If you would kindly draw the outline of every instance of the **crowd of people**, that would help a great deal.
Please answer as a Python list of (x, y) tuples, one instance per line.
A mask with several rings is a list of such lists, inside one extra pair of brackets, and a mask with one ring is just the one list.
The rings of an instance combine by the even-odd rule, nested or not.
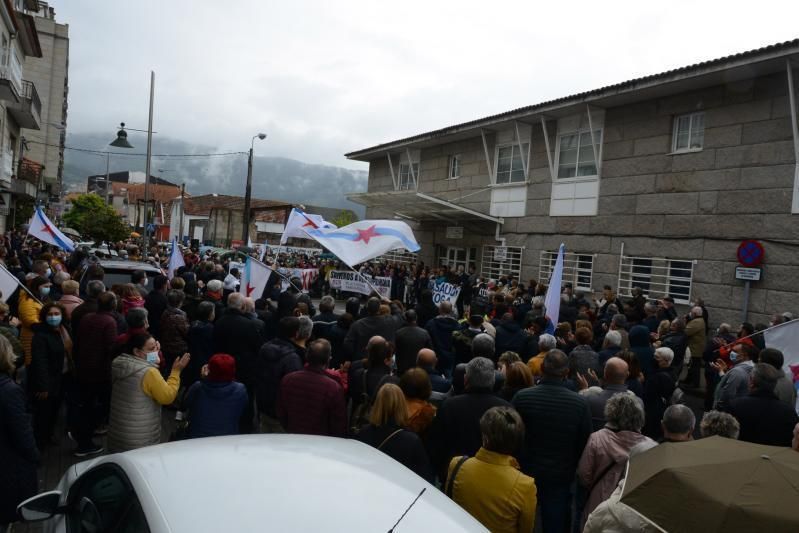
[[(295, 433), (357, 439), (384, 452), (445, 492), (491, 531), (532, 531), (538, 519), (544, 532), (646, 530), (638, 518), (618, 511), (618, 488), (630, 456), (655, 445), (713, 435), (799, 449), (799, 430), (794, 382), (782, 372), (783, 354), (765, 347), (751, 324), (709, 326), (707, 309), (698, 301), (681, 317), (669, 296), (648, 301), (639, 288), (624, 302), (609, 286), (596, 302), (563, 287), (558, 324), (548, 323), (544, 310), (545, 286), (507, 276), (489, 281), (463, 270), (393, 267), (378, 263), (362, 267), (369, 274), (397, 277), (390, 299), (350, 296), (339, 314), (334, 297), (325, 294), (317, 304), (294, 282), (285, 287), (277, 275), (255, 299), (236, 292), (237, 275), (216, 257), (190, 252), (185, 265), (170, 276), (133, 272), (129, 282), (106, 287), (104, 269), (81, 254), (70, 255), (20, 238), (5, 241), (0, 260), (26, 286), (0, 308), (0, 528), (16, 519), (15, 505), (37, 492), (36, 471), (42, 450), (71, 438), (76, 457), (136, 449), (168, 440), (251, 433)], [(433, 304), (429, 280), (462, 285), (459, 301)], [(695, 413), (681, 401), (682, 391), (705, 393), (706, 411), (697, 431)], [(164, 412), (178, 420), (177, 429), (165, 435)], [(152, 260), (163, 261), (163, 251), (152, 250)]]

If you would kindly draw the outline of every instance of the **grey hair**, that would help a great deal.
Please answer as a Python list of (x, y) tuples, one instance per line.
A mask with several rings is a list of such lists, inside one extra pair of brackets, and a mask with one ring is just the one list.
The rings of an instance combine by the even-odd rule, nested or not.
[(532, 299), (532, 304), (534, 308), (538, 308), (543, 307), (544, 303), (544, 298), (540, 296), (537, 296)]
[(780, 371), (770, 364), (764, 363), (756, 363), (751, 373), (751, 380), (753, 388), (758, 391), (765, 392), (773, 392), (780, 377)]
[(660, 347), (655, 350), (655, 355), (658, 356), (669, 364), (673, 361), (674, 357), (674, 353), (672, 349), (667, 347)]
[(686, 326), (685, 321), (685, 320), (680, 317), (677, 317), (679, 318), (675, 318), (672, 322), (671, 325), (675, 327), (676, 331), (684, 331)]
[(298, 339), (310, 339), (313, 327), (313, 322), (311, 318), (305, 315), (299, 317), (299, 322)]
[(495, 354), (495, 339), (488, 334), (484, 333), (477, 334), (472, 341), (471, 349), (473, 357), (478, 357), (493, 358)]
[(5, 336), (0, 335), (0, 375), (5, 374), (12, 375), (15, 369), (15, 359), (16, 357), (11, 344)]
[(639, 432), (644, 425), (645, 417), (644, 411), (635, 395), (629, 391), (614, 394), (605, 404), (604, 413), (606, 420), (606, 426), (611, 429), (618, 431), (628, 431)]
[(60, 285), (65, 281), (71, 279), (69, 274), (68, 273), (63, 271), (58, 271), (53, 277), (53, 283), (56, 285)]
[(687, 406), (680, 404), (676, 404), (668, 407), (664, 413), (662, 423), (666, 431), (673, 434), (684, 434), (692, 432), (695, 426), (696, 420), (693, 411)]
[(617, 347), (621, 347), (622, 342), (622, 338), (621, 333), (615, 330), (612, 330), (607, 332), (605, 336), (605, 343), (609, 346)]
[(320, 311), (327, 312), (332, 312), (335, 308), (335, 299), (329, 295), (325, 295), (320, 299), (319, 307)]
[(148, 310), (143, 307), (135, 307), (129, 309), (125, 317), (126, 322), (129, 327), (136, 328), (143, 327), (147, 320), (148, 316)]
[(244, 312), (245, 310), (245, 296), (238, 292), (234, 292), (229, 294), (227, 301), (228, 307), (236, 310)]
[(615, 325), (620, 328), (627, 329), (628, 325), (627, 319), (625, 315), (621, 314), (614, 314), (611, 321)]
[(648, 312), (655, 313), (657, 310), (657, 306), (651, 302), (646, 302), (644, 306), (645, 311)]
[(88, 297), (92, 298), (96, 298), (106, 290), (105, 286), (103, 282), (98, 280), (93, 280), (88, 282), (86, 291)]
[(730, 333), (732, 328), (730, 324), (726, 323), (721, 323), (718, 327), (718, 333), (721, 334), (728, 334)]
[(548, 351), (556, 348), (557, 344), (557, 340), (553, 335), (549, 334), (543, 334), (539, 336), (538, 347), (539, 345), (539, 352)]
[(207, 291), (214, 292), (218, 292), (222, 290), (223, 286), (223, 282), (219, 280), (215, 279), (214, 280), (210, 280), (207, 285)]
[(731, 414), (714, 410), (705, 413), (700, 423), (700, 433), (702, 438), (713, 436), (719, 436), (732, 439), (738, 439), (740, 431), (740, 424)]
[(465, 376), (468, 389), (493, 389), (495, 382), (495, 375), (494, 364), (490, 359), (483, 357), (474, 357), (466, 366)]
[(244, 301), (243, 310), (247, 313), (251, 313), (255, 311), (255, 304), (254, 300), (250, 297), (246, 297)]

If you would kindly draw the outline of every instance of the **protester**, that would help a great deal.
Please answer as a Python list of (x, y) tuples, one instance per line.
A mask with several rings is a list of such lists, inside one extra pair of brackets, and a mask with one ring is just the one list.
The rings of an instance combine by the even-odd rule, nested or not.
[(436, 408), (429, 402), (432, 392), (432, 387), (429, 375), (426, 371), (420, 368), (412, 368), (400, 377), (399, 385), (405, 396), (408, 410), (408, 419), (405, 425), (406, 428), (416, 433), (425, 441), (430, 426), (436, 414)]
[(513, 399), (513, 407), (519, 412), (527, 430), (521, 460), (522, 471), (535, 478), (538, 491), (537, 495), (544, 531), (564, 531), (569, 527), (572, 498), (571, 489), (579, 458), (592, 431), (591, 414), (586, 400), (566, 387), (564, 382), (569, 372), (569, 363), (567, 355), (559, 350), (552, 350), (545, 356), (542, 366), (542, 379), (538, 385), (518, 392)]
[(772, 348), (765, 348), (759, 354), (759, 361), (770, 365), (776, 369), (778, 373), (778, 379), (773, 393), (782, 401), (788, 405), (794, 407), (796, 406), (797, 392), (792, 379), (786, 375), (783, 369), (784, 363), (784, 358), (783, 354), (780, 350)]
[(351, 360), (362, 359), (366, 357), (366, 345), (372, 337), (379, 336), (390, 342), (394, 341), (396, 330), (402, 322), (402, 317), (398, 314), (383, 316), (379, 315), (380, 305), (380, 300), (374, 297), (369, 299), (366, 306), (367, 316), (354, 322), (350, 328), (344, 341), (345, 352), (350, 356)]
[(608, 331), (603, 340), (602, 349), (598, 354), (599, 364), (603, 368), (607, 360), (618, 355), (622, 350), (622, 337), (619, 331), (611, 330), (613, 331)]
[(672, 372), (671, 366), (674, 355), (672, 349), (665, 347), (655, 349), (654, 362), (654, 369), (644, 384), (644, 401), (646, 412), (646, 422), (644, 433), (655, 440), (662, 438), (661, 426), (658, 422), (663, 418), (666, 408), (672, 403), (672, 399), (676, 386), (676, 379)]
[(172, 289), (167, 294), (167, 306), (162, 315), (160, 321), (160, 331), (159, 340), (161, 344), (161, 349), (165, 358), (165, 366), (170, 369), (173, 362), (176, 358), (189, 351), (188, 339), (189, 323), (186, 313), (181, 308), (185, 297), (185, 293), (179, 290)]
[[(460, 360), (457, 355), (457, 349), (455, 343), (454, 333), (462, 329), (460, 324), (452, 315), (452, 305), (447, 301), (442, 301), (438, 309), (438, 315), (424, 323), (424, 327), (428, 332), (432, 342), (432, 346), (438, 358), (438, 369), (444, 373), (447, 377), (451, 376), (454, 367)], [(482, 315), (480, 319), (482, 323)]]
[(749, 378), (756, 362), (759, 350), (751, 344), (738, 343), (734, 345), (730, 355), (730, 362), (734, 365), (730, 370), (721, 358), (711, 365), (718, 373), (721, 378), (716, 390), (714, 405), (714, 410), (728, 411), (732, 400), (745, 396), (748, 392)]
[(383, 386), (377, 394), (369, 418), (369, 423), (359, 430), (356, 439), (381, 451), (393, 459), (428, 481), (433, 481), (433, 476), (427, 454), (418, 435), (412, 431), (405, 429), (407, 425), (407, 410), (405, 398), (401, 389), (396, 385), (390, 383)]
[(63, 323), (65, 311), (59, 303), (49, 302), (42, 307), (38, 323), (33, 326), (34, 334), (31, 347), (32, 360), (29, 368), (28, 387), (31, 392), (34, 417), (34, 431), (37, 443), (40, 448), (54, 443), (54, 430), (64, 392), (63, 376), (69, 369), (72, 353), (72, 341), (69, 331)]
[[(369, 340), (366, 347), (367, 357), (353, 364), (350, 369), (348, 394), (352, 400), (353, 414), (352, 427), (356, 429), (363, 424), (368, 416), (368, 410), (375, 398), (380, 385), (392, 375), (392, 345), (382, 337), (376, 336)], [(363, 420), (355, 420), (360, 417)]]
[(37, 466), (41, 457), (35, 441), (30, 417), (26, 409), (27, 404), (24, 390), (12, 379), (15, 371), (14, 353), (10, 344), (4, 337), (0, 337), (0, 429), (0, 504), (0, 531), (4, 531), (9, 524), (18, 520), (16, 509), (18, 504), (37, 493), (38, 485)]
[(518, 413), (510, 407), (491, 407), (481, 417), (479, 423), (482, 439), (482, 445), (473, 458), (467, 455), (453, 458), (449, 466), (445, 489), (445, 493), (492, 532), (529, 533), (533, 531), (536, 514), (536, 485), (533, 478), (522, 473), (515, 457), (518, 453), (524, 441), (525, 427)]
[(117, 357), (111, 365), (112, 382), (111, 393), (111, 402), (107, 443), (110, 452), (121, 452), (159, 443), (161, 439), (161, 406), (170, 404), (175, 401), (180, 383), (180, 374), (189, 362), (191, 356), (187, 353), (175, 359), (166, 382), (158, 371), (159, 355), (159, 347), (157, 341), (150, 334), (141, 334), (132, 338), (129, 345), (130, 352)]
[(738, 439), (740, 432), (740, 424), (733, 416), (728, 413), (717, 411), (709, 411), (704, 414), (700, 423), (700, 432), (701, 438), (705, 438), (713, 436), (719, 436), (732, 439)]
[(214, 333), (215, 307), (212, 302), (200, 301), (197, 307), (195, 320), (191, 322), (187, 335), (188, 350), (191, 355), (191, 360), (181, 377), (181, 381), (187, 389), (200, 378), (201, 369), (210, 362), (210, 358), (214, 353)]
[(693, 434), (696, 420), (693, 411), (687, 406), (680, 404), (668, 406), (661, 421), (663, 436), (660, 442), (683, 442), (693, 440)]
[[(691, 356), (686, 383), (689, 387), (699, 388), (700, 384), (700, 377), (704, 366), (704, 362), (701, 356), (704, 352), (706, 341), (706, 323), (704, 317), (704, 311), (702, 307), (694, 306), (690, 311), (686, 319), (685, 334), (687, 338), (688, 346)], [(681, 372), (683, 361), (678, 361), (678, 365), (676, 368), (677, 376)]]
[(162, 316), (168, 305), (167, 297), (168, 283), (168, 277), (159, 275), (154, 278), (152, 290), (145, 296), (145, 307), (148, 311), (151, 333), (157, 337), (160, 337), (160, 321)]
[[(483, 315), (475, 314), (470, 316), (466, 328), (460, 328), (452, 330), (451, 337), (451, 344), (454, 356), (454, 360), (455, 364), (468, 363), (472, 356), (472, 342), (475, 337), (486, 332)], [(446, 320), (446, 318), (440, 316), (435, 320)], [(489, 358), (493, 360), (496, 354), (491, 354)]]
[(36, 295), (40, 300), (34, 298), (25, 291), (19, 291), (19, 318), (21, 322), (20, 339), (25, 355), (25, 366), (30, 365), (31, 359), (31, 345), (34, 332), (33, 326), (39, 323), (42, 303), (47, 301), (49, 292), (51, 285), (48, 279), (41, 277), (35, 277), (30, 281), (29, 286), (32, 293)]
[(83, 303), (83, 300), (78, 296), (79, 290), (79, 283), (73, 280), (67, 280), (62, 283), (62, 295), (58, 302), (64, 308), (65, 314), (65, 321), (70, 321), (73, 310)]
[[(610, 398), (620, 393), (625, 394), (631, 394), (626, 384), (626, 381), (629, 375), (629, 371), (627, 363), (619, 357), (614, 357), (609, 359), (605, 365), (603, 377), (603, 385), (601, 390), (590, 391), (590, 393), (584, 394), (591, 413), (592, 427), (593, 432), (605, 427), (606, 422), (605, 413), (605, 407)], [(580, 389), (586, 390), (588, 386), (587, 380), (584, 380)], [(643, 402), (638, 398), (639, 405), (643, 406)]]
[[(238, 434), (240, 418), (249, 400), (244, 385), (235, 381), (236, 368), (234, 358), (227, 354), (215, 354), (208, 360), (205, 378), (196, 382), (188, 388), (184, 401), (184, 408), (187, 412), (188, 425), (187, 438), (193, 438), (232, 435)], [(214, 308), (209, 302), (208, 307), (212, 313)], [(190, 362), (195, 358), (192, 353)]]
[(635, 396), (627, 393), (613, 395), (605, 404), (605, 427), (591, 434), (581, 456), (577, 470), (578, 480), (588, 492), (588, 498), (583, 510), (581, 530), (591, 512), (603, 501), (609, 497), (624, 474), (631, 447), (649, 439), (640, 433), (644, 423), (644, 411)]
[(520, 361), (516, 361), (506, 368), (505, 375), (505, 380), (499, 392), (499, 396), (508, 402), (512, 401), (513, 397), (520, 391), (533, 386), (533, 378), (532, 373), (527, 365)]
[(547, 353), (555, 348), (557, 344), (557, 341), (554, 336), (547, 334), (541, 334), (538, 341), (538, 345), (540, 352), (535, 356), (529, 359), (527, 363), (534, 377), (533, 379), (542, 377), (542, 364)]
[(760, 444), (779, 446), (789, 446), (791, 441), (793, 428), (799, 421), (794, 406), (790, 406), (781, 401), (774, 393), (775, 388), (781, 376), (778, 370), (766, 363), (756, 363), (751, 371), (748, 385), (749, 391), (748, 395), (732, 399), (729, 404), (728, 412), (740, 422), (740, 440)]
[(417, 316), (415, 310), (409, 310), (405, 312), (405, 321), (406, 325), (397, 330), (395, 340), (397, 373), (400, 377), (409, 369), (415, 366), (418, 353), (422, 348), (433, 348), (432, 340), (428, 331), (422, 328), (417, 325)]

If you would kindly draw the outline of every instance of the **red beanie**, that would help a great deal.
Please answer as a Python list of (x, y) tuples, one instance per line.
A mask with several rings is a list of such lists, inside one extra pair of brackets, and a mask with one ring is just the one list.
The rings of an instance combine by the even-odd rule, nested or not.
[(235, 360), (231, 355), (220, 353), (212, 356), (209, 361), (208, 365), (209, 371), (208, 380), (216, 382), (229, 382), (235, 380), (236, 368)]

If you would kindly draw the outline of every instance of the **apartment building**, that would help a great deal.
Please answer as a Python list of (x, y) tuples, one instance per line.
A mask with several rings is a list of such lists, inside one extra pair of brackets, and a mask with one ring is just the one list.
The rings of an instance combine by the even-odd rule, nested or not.
[(766, 249), (761, 280), (750, 283), (747, 320), (766, 323), (771, 312), (799, 311), (799, 223), (799, 138), (796, 106), (799, 63), (799, 39), (577, 94), (366, 148), (345, 155), (350, 159), (369, 162), (368, 190), (348, 197), (367, 207), (367, 218), (396, 218), (410, 222), (422, 247), (419, 259), (428, 264), (473, 266), (489, 278), (512, 272), (524, 279), (548, 281), (559, 244), (566, 243), (565, 281), (590, 294), (609, 284), (628, 297), (633, 286), (640, 286), (651, 298), (669, 294), (681, 305), (702, 297), (709, 309), (712, 323), (741, 321), (745, 282), (736, 278), (736, 252), (742, 239), (757, 239)]
[(8, 217), (12, 216), (17, 202), (24, 199), (31, 201), (36, 197), (36, 187), (40, 177), (41, 166), (35, 164), (25, 165), (22, 151), (24, 147), (21, 136), (21, 128), (37, 130), (41, 127), (41, 104), (36, 85), (25, 77), (24, 64), (28, 57), (41, 57), (42, 53), (35, 22), (29, 12), (38, 10), (38, 2), (34, 0), (3, 0), (0, 4), (0, 231), (5, 231)]
[(41, 128), (31, 130), (23, 128), (22, 135), (27, 141), (26, 157), (43, 165), (43, 173), (41, 181), (41, 190), (54, 201), (58, 201), (62, 186), (67, 115), (69, 48), (69, 26), (56, 22), (54, 9), (46, 2), (38, 1), (38, 10), (31, 12), (42, 51), (41, 57), (26, 57), (24, 65), (25, 76), (37, 89), (41, 103)]

